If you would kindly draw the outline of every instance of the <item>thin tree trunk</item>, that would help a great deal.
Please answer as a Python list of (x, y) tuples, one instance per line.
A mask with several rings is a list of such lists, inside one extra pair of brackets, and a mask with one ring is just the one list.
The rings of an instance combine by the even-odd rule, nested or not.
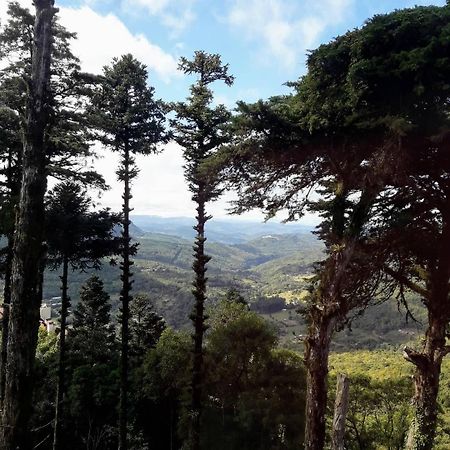
[(336, 322), (335, 318), (324, 316), (317, 325), (314, 323), (310, 325), (310, 330), (305, 347), (305, 363), (307, 370), (306, 418), (305, 435), (305, 450), (323, 450), (325, 443), (325, 418), (327, 403), (327, 385), (328, 363), (331, 339)]
[[(19, 154), (16, 155), (17, 159), (16, 165), (13, 164), (14, 150), (11, 149), (8, 154), (7, 180), (6, 184), (9, 191), (9, 205), (7, 206), (9, 210), (9, 221), (8, 230), (5, 234), (7, 239), (6, 265), (5, 269), (4, 286), (3, 314), (2, 323), (2, 338), (0, 356), (0, 411), (3, 410), (3, 405), (5, 385), (7, 354), (8, 331), (9, 323), (9, 311), (11, 300), (11, 282), (12, 272), (13, 250), (13, 242), (15, 218), (15, 212), (20, 194), (21, 182), (18, 171), (21, 166), (21, 158)], [(15, 152), (19, 152), (18, 148)]]
[(202, 182), (199, 185), (199, 191), (196, 197), (197, 201), (197, 224), (194, 228), (197, 233), (194, 248), (194, 259), (193, 268), (195, 273), (194, 286), (193, 292), (195, 299), (194, 311), (191, 317), (194, 325), (194, 332), (193, 339), (194, 343), (193, 364), (192, 384), (191, 423), (190, 436), (191, 450), (200, 450), (201, 415), (202, 411), (203, 356), (203, 337), (206, 329), (205, 322), (204, 304), (206, 299), (206, 287), (207, 279), (205, 276), (207, 270), (206, 265), (211, 258), (205, 254), (204, 244), (206, 240), (204, 233), (205, 224), (210, 217), (205, 214), (204, 188)]
[(59, 347), (58, 374), (57, 389), (56, 396), (54, 429), (53, 450), (57, 450), (63, 448), (61, 441), (62, 434), (61, 431), (63, 422), (64, 410), (65, 379), (66, 363), (66, 326), (69, 306), (68, 289), (68, 258), (65, 256), (63, 260), (63, 270), (61, 278), (61, 290), (62, 294), (61, 301), (60, 326)]
[(320, 294), (317, 304), (312, 305), (309, 314), (309, 321), (308, 336), (305, 342), (305, 364), (307, 372), (306, 416), (305, 433), (305, 450), (320, 450), (324, 448), (326, 435), (325, 420), (328, 392), (327, 380), (329, 355), (332, 336), (338, 322), (338, 317), (345, 317), (348, 311), (339, 294), (346, 269), (353, 254), (354, 244), (349, 241), (342, 252), (334, 252), (328, 259), (322, 275)]
[[(309, 313), (310, 324), (308, 331), (308, 336), (305, 343), (305, 363), (307, 370), (306, 421), (305, 428), (305, 450), (323, 450), (325, 443), (325, 418), (327, 403), (327, 385), (328, 363), (331, 340), (334, 331), (342, 318), (346, 317), (351, 308), (357, 306), (349, 304), (341, 295), (342, 285), (345, 281), (347, 271), (354, 254), (356, 243), (356, 238), (341, 240), (342, 249), (334, 252), (329, 256), (323, 269), (318, 303), (311, 306)], [(340, 210), (341, 216), (345, 213), (343, 206)], [(340, 215), (336, 214), (338, 220)]]
[(36, 14), (34, 29), (34, 42), (31, 79), (28, 96), (27, 114), (24, 133), (23, 169), (22, 182), (14, 240), (14, 251), (12, 271), (11, 300), (7, 349), (7, 360), (2, 425), (0, 432), (0, 449), (5, 450), (27, 450), (32, 448), (29, 426), (32, 407), (34, 372), (34, 363), (37, 341), (40, 302), (39, 291), (40, 278), (39, 271), (43, 259), (44, 211), (44, 196), (46, 188), (46, 158), (44, 142), (44, 135), (47, 122), (47, 100), (50, 71), (52, 33), (52, 19), (56, 11), (53, 0), (35, 0)]
[(7, 355), (8, 330), (9, 324), (9, 317), (11, 298), (11, 282), (12, 270), (13, 248), (12, 236), (8, 236), (7, 239), (8, 242), (7, 247), (6, 263), (4, 283), (4, 296), (3, 303), (2, 332), (1, 353), (0, 376), (0, 410), (3, 410), (3, 406), (5, 386)]
[(130, 270), (133, 263), (130, 258), (130, 248), (129, 221), (130, 208), (129, 203), (131, 198), (130, 183), (130, 156), (128, 148), (126, 146), (123, 160), (124, 172), (123, 214), (123, 237), (122, 262), (121, 267), (122, 273), (121, 278), (122, 282), (121, 299), (121, 350), (120, 373), (120, 394), (119, 417), (119, 450), (127, 450), (128, 403), (128, 366), (129, 334), (129, 305), (132, 298), (130, 294), (132, 286), (132, 274)]
[(339, 374), (337, 378), (336, 396), (334, 413), (333, 424), (332, 446), (333, 450), (344, 450), (345, 426), (348, 409), (349, 395), (349, 380), (347, 376), (343, 374)]

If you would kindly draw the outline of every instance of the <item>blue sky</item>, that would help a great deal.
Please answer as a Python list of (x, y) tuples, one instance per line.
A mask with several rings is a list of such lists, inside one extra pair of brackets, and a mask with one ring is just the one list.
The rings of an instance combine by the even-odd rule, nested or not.
[[(236, 76), (235, 85), (231, 88), (216, 86), (219, 99), (232, 105), (236, 99), (253, 100), (278, 94), (284, 90), (283, 83), (298, 78), (303, 72), (306, 52), (350, 29), (361, 26), (368, 17), (400, 8), (423, 4), (443, 5), (446, 1), (389, 0), (209, 0), (60, 0), (59, 5), (73, 9), (89, 8), (104, 17), (112, 14), (118, 18), (133, 35), (141, 35), (176, 60), (180, 55), (189, 56), (198, 49), (221, 54), (224, 62), (229, 63), (231, 72)], [(181, 80), (167, 72), (165, 78), (150, 68), (150, 81), (157, 89), (157, 94), (167, 100), (177, 100), (185, 96), (189, 80)]]
[[(180, 100), (186, 97), (191, 80), (177, 72), (177, 61), (180, 56), (190, 56), (198, 49), (220, 54), (237, 79), (232, 87), (217, 85), (215, 89), (217, 102), (223, 103), (232, 108), (236, 100), (252, 101), (287, 92), (284, 82), (296, 79), (305, 72), (305, 56), (308, 49), (312, 49), (353, 28), (361, 26), (366, 19), (374, 15), (416, 5), (445, 5), (444, 0), (205, 0), (56, 0), (56, 5), (60, 7), (61, 22), (69, 29), (78, 33), (79, 39), (73, 46), (74, 52), (80, 57), (84, 70), (97, 72), (114, 57), (129, 51), (149, 67), (149, 82), (155, 87), (157, 96), (167, 101)], [(181, 151), (173, 144), (169, 144), (163, 154), (138, 160), (141, 170), (140, 178), (135, 183), (134, 191), (135, 213), (154, 214), (165, 216), (191, 216), (192, 206), (183, 180)], [(112, 189), (102, 197), (102, 203), (116, 209), (120, 208), (119, 187), (115, 181), (116, 156), (103, 152), (104, 157), (96, 165), (104, 174)], [(232, 197), (228, 195), (209, 208), (215, 216), (224, 216), (227, 201)], [(0, 17), (5, 15), (5, 0), (0, 0)], [(30, 5), (32, 0), (18, 0), (25, 5)], [(246, 218), (261, 218), (255, 212)], [(304, 221), (315, 222), (314, 217), (306, 217)]]

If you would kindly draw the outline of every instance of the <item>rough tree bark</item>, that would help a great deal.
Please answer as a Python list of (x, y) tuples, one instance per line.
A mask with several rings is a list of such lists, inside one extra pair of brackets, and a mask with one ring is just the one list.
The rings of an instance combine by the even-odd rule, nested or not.
[(334, 252), (327, 261), (322, 277), (319, 301), (311, 307), (309, 314), (310, 323), (307, 337), (305, 341), (305, 364), (307, 372), (306, 416), (305, 433), (305, 450), (323, 450), (325, 443), (325, 418), (327, 402), (327, 386), (328, 360), (332, 335), (341, 318), (346, 317), (350, 307), (341, 297), (341, 284), (354, 253), (356, 243), (354, 238), (343, 242), (342, 249)]
[(194, 333), (193, 337), (194, 343), (193, 368), (192, 384), (191, 425), (191, 450), (200, 450), (200, 445), (201, 415), (202, 411), (202, 393), (203, 371), (203, 337), (206, 329), (205, 320), (204, 306), (206, 298), (206, 287), (207, 279), (205, 276), (207, 269), (206, 265), (211, 258), (205, 254), (204, 244), (206, 240), (204, 233), (205, 224), (210, 217), (206, 215), (205, 209), (204, 188), (204, 183), (200, 182), (198, 192), (194, 197), (197, 203), (197, 214), (196, 219), (197, 223), (194, 228), (197, 233), (194, 248), (194, 260), (193, 267), (195, 274), (194, 287), (193, 292), (195, 299), (194, 310), (191, 319), (194, 325)]
[[(8, 208), (10, 216), (10, 224), (6, 233), (7, 244), (6, 251), (6, 259), (5, 263), (3, 311), (2, 325), (2, 333), (0, 357), (0, 411), (3, 410), (3, 404), (5, 385), (6, 371), (8, 331), (9, 323), (9, 311), (11, 300), (11, 282), (12, 272), (13, 250), (13, 241), (15, 217), (16, 203), (19, 197), (21, 185), (20, 174), (16, 172), (22, 165), (20, 155), (13, 155), (13, 150), (10, 150), (8, 156), (8, 164), (6, 185), (10, 196)], [(16, 165), (13, 162), (13, 156), (17, 157)]]
[(437, 417), (438, 413), (437, 400), (442, 362), (443, 357), (450, 352), (450, 347), (445, 345), (448, 322), (448, 318), (439, 311), (429, 310), (428, 315), (428, 328), (427, 328), (424, 348), (422, 352), (417, 352), (407, 347), (404, 350), (404, 357), (415, 365), (414, 383), (415, 393), (413, 402), (414, 404), (414, 415), (409, 432), (406, 446), (407, 450), (432, 450), (436, 433)]
[(406, 448), (408, 450), (432, 450), (436, 433), (438, 409), (437, 400), (442, 362), (444, 356), (450, 353), (450, 346), (446, 345), (450, 315), (449, 283), (450, 277), (450, 255), (448, 251), (448, 244), (450, 240), (450, 217), (444, 216), (444, 223), (441, 237), (442, 243), (439, 249), (435, 265), (428, 270), (427, 290), (424, 301), (428, 311), (428, 321), (424, 345), (422, 351), (418, 352), (407, 347), (404, 350), (404, 355), (407, 360), (414, 364), (415, 368), (414, 381), (415, 392), (414, 399), (414, 416), (409, 430)]
[(2, 332), (1, 353), (0, 376), (0, 410), (3, 410), (3, 406), (5, 386), (7, 355), (7, 348), (9, 320), (9, 314), (11, 299), (11, 281), (12, 271), (13, 249), (13, 241), (12, 236), (7, 236), (7, 249), (4, 282), (4, 291), (3, 289), (4, 297), (3, 302)]
[(129, 220), (130, 208), (129, 203), (132, 198), (130, 188), (130, 155), (128, 147), (125, 145), (123, 161), (123, 173), (124, 188), (123, 199), (123, 229), (122, 233), (123, 241), (121, 269), (122, 273), (121, 278), (122, 283), (121, 298), (121, 349), (120, 372), (120, 393), (119, 416), (119, 450), (127, 450), (128, 405), (128, 372), (129, 328), (129, 305), (132, 298), (130, 294), (132, 286), (132, 274), (130, 269), (133, 263), (130, 257), (130, 237), (129, 232), (130, 218)]
[(344, 374), (339, 374), (337, 378), (336, 396), (333, 423), (332, 446), (332, 450), (345, 450), (344, 440), (345, 436), (345, 425), (349, 401), (349, 378)]
[(336, 324), (336, 318), (323, 316), (319, 323), (311, 324), (309, 334), (305, 344), (305, 363), (307, 370), (306, 418), (305, 439), (305, 449), (310, 450), (320, 450), (324, 448), (325, 440), (325, 418), (327, 402), (327, 386), (328, 364), (331, 338)]
[(27, 110), (24, 133), (23, 164), (22, 184), (18, 209), (14, 240), (9, 327), (5, 388), (1, 430), (0, 431), (0, 447), (4, 450), (27, 450), (32, 448), (29, 426), (32, 407), (33, 377), (39, 318), (40, 298), (39, 294), (40, 276), (39, 272), (43, 262), (44, 208), (44, 196), (46, 188), (46, 158), (44, 142), (44, 135), (47, 122), (47, 101), (50, 69), (52, 34), (52, 19), (56, 11), (53, 0), (35, 0), (36, 14), (35, 18), (32, 69), (28, 95)]
[(60, 327), (59, 346), (58, 375), (55, 408), (54, 435), (53, 444), (53, 450), (57, 450), (64, 447), (61, 443), (64, 408), (65, 381), (66, 361), (66, 326), (69, 306), (68, 287), (68, 259), (66, 255), (63, 260), (63, 271), (61, 277), (61, 291), (62, 295), (61, 300)]

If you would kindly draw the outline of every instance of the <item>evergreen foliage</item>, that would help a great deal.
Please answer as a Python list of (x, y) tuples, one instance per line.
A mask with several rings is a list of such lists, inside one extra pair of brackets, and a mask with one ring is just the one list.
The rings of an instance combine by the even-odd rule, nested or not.
[(111, 358), (111, 353), (114, 348), (114, 334), (110, 318), (111, 306), (109, 302), (109, 296), (104, 290), (103, 283), (99, 277), (93, 275), (82, 288), (80, 295), (80, 301), (74, 311), (73, 327), (69, 334), (70, 340), (70, 349), (71, 357), (81, 361), (92, 366), (99, 362), (108, 362)]
[(46, 240), (48, 248), (47, 255), (47, 263), (55, 269), (62, 265), (61, 287), (60, 337), (59, 344), (59, 365), (53, 450), (61, 449), (61, 423), (63, 419), (63, 404), (65, 391), (66, 353), (66, 326), (70, 303), (68, 294), (69, 274), (69, 265), (72, 270), (84, 270), (90, 267), (100, 269), (102, 258), (119, 253), (120, 238), (113, 236), (113, 228), (119, 221), (119, 216), (110, 214), (108, 210), (94, 212), (88, 211), (91, 201), (87, 194), (77, 183), (69, 181), (58, 185), (48, 194), (46, 215), (47, 227)]
[[(101, 188), (105, 188), (103, 177), (85, 165), (86, 159), (94, 156), (90, 131), (92, 124), (87, 120), (86, 109), (90, 101), (91, 91), (96, 82), (95, 77), (81, 72), (79, 61), (73, 54), (70, 47), (76, 35), (68, 31), (59, 23), (56, 15), (52, 20), (52, 30), (54, 42), (51, 51), (51, 65), (49, 89), (46, 107), (48, 115), (48, 123), (45, 130), (47, 165), (47, 172), (61, 180), (69, 178)], [(0, 56), (7, 64), (0, 74), (0, 97), (3, 111), (9, 111), (16, 119), (16, 125), (9, 130), (17, 134), (19, 140), (25, 118), (27, 88), (30, 78), (32, 58), (32, 38), (35, 15), (15, 1), (8, 3), (8, 19), (1, 30), (0, 38), (2, 45)]]
[(31, 42), (32, 46), (32, 59), (29, 76), (26, 80), (26, 111), (24, 117), (22, 180), (16, 220), (12, 255), (10, 301), (9, 310), (4, 325), (8, 327), (6, 351), (1, 353), (7, 357), (2, 359), (4, 377), (2, 399), (2, 426), (0, 432), (0, 446), (6, 450), (20, 448), (24, 450), (32, 448), (30, 429), (32, 406), (34, 363), (37, 340), (41, 285), (44, 257), (43, 239), (44, 235), (44, 198), (46, 186), (47, 164), (45, 130), (50, 121), (50, 112), (48, 106), (51, 100), (49, 86), (52, 55), (52, 20), (57, 11), (53, 6), (53, 0), (35, 2), (36, 14)]
[[(4, 246), (0, 251), (0, 272), (3, 278), (2, 337), (0, 376), (0, 448), (7, 450), (145, 449), (278, 450), (321, 450), (328, 445), (332, 394), (328, 396), (328, 383), (334, 384), (336, 374), (344, 372), (350, 377), (350, 410), (347, 416), (346, 449), (449, 449), (450, 418), (448, 411), (450, 315), (450, 8), (434, 6), (407, 8), (378, 16), (308, 53), (306, 74), (290, 84), (291, 93), (248, 104), (240, 101), (234, 115), (223, 105), (215, 105), (213, 89), (217, 81), (231, 87), (234, 79), (219, 55), (197, 50), (192, 59), (180, 58), (179, 68), (183, 75), (196, 78), (185, 101), (166, 105), (156, 98), (145, 66), (129, 54), (114, 58), (99, 76), (84, 73), (70, 47), (76, 36), (59, 24), (53, 0), (34, 0), (36, 14), (11, 1), (0, 30), (0, 229)], [(138, 248), (130, 219), (133, 182), (139, 174), (138, 157), (155, 153), (171, 139), (183, 149), (185, 179), (196, 209), (194, 255), (188, 241), (168, 236), (142, 236), (135, 278), (132, 269)], [(269, 219), (284, 211), (287, 221), (296, 221), (308, 212), (320, 215), (314, 244), (298, 236), (243, 242), (244, 232), (225, 245), (206, 242), (207, 207), (227, 189), (238, 190), (232, 211), (239, 214), (258, 207)], [(93, 141), (118, 154), (117, 178), (123, 185), (121, 215), (97, 209), (87, 195), (87, 188), (107, 189), (103, 178), (85, 162), (95, 157)], [(403, 350), (404, 361), (397, 350), (329, 354), (346, 342), (356, 317), (366, 327), (352, 336), (355, 348), (393, 341), (381, 333), (386, 329), (403, 343), (421, 328), (398, 329), (394, 307), (424, 321), (425, 338), (411, 342)], [(60, 336), (39, 325), (39, 308), (44, 294), (61, 284)], [(91, 276), (81, 290), (71, 327), (69, 285), (71, 277), (71, 292), (115, 254), (121, 255), (120, 277), (110, 268), (103, 269), (108, 288), (98, 276)], [(44, 285), (44, 267), (61, 271), (60, 280)], [(166, 323), (181, 327), (193, 324), (193, 333), (166, 328)], [(46, 196), (48, 175), (60, 181)], [(301, 341), (305, 358), (281, 345), (296, 349)], [(165, 129), (166, 113), (170, 114), (170, 132)], [(346, 335), (332, 341), (336, 331)], [(116, 324), (116, 300), (120, 306)]]
[(187, 182), (196, 206), (196, 224), (194, 229), (197, 233), (195, 240), (193, 269), (195, 274), (193, 294), (195, 299), (195, 306), (191, 317), (194, 327), (193, 339), (194, 343), (193, 358), (191, 422), (189, 444), (191, 450), (200, 450), (200, 436), (202, 401), (203, 356), (203, 336), (206, 329), (205, 322), (204, 305), (206, 298), (206, 266), (210, 258), (205, 252), (205, 224), (211, 217), (206, 214), (206, 203), (219, 197), (218, 179), (214, 174), (209, 176), (201, 170), (202, 164), (217, 151), (218, 147), (229, 141), (231, 137), (227, 131), (230, 114), (223, 105), (212, 108), (213, 93), (210, 85), (217, 81), (222, 81), (229, 86), (233, 83), (234, 78), (228, 74), (228, 66), (222, 63), (219, 55), (197, 51), (192, 60), (181, 58), (178, 68), (186, 74), (193, 74), (197, 76), (197, 82), (190, 87), (191, 94), (185, 103), (174, 103), (175, 119), (171, 120), (174, 140), (183, 148), (183, 155), (186, 162), (184, 169)]
[(219, 306), (217, 310), (211, 313), (212, 325), (207, 337), (206, 356), (206, 389), (209, 400), (206, 405), (206, 424), (204, 433), (204, 447), (217, 449), (236, 448), (249, 449), (295, 449), (303, 440), (305, 389), (305, 376), (304, 367), (299, 355), (290, 351), (276, 348), (277, 340), (274, 329), (263, 319), (243, 304), (224, 300)]
[(148, 296), (144, 294), (137, 294), (133, 299), (130, 309), (130, 354), (135, 363), (142, 363), (143, 357), (150, 349), (155, 347), (166, 327), (164, 319), (156, 313)]
[[(359, 30), (354, 30), (311, 52), (308, 58), (308, 73), (292, 85), (295, 93), (252, 105), (240, 104), (240, 114), (235, 121), (237, 138), (232, 152), (224, 150), (214, 163), (228, 165), (226, 178), (241, 193), (235, 211), (240, 212), (256, 207), (263, 208), (269, 217), (287, 207), (290, 221), (301, 216), (305, 210), (319, 212), (324, 219), (317, 232), (327, 247), (328, 259), (319, 265), (309, 304), (305, 310), (311, 324), (306, 344), (305, 360), (310, 371), (311, 407), (308, 416), (316, 416), (307, 427), (307, 448), (323, 448), (325, 435), (324, 407), (326, 392), (325, 380), (330, 332), (345, 325), (353, 308), (363, 308), (373, 300), (392, 296), (396, 282), (402, 285), (401, 289), (415, 287), (409, 278), (398, 272), (399, 241), (392, 246), (394, 268), (385, 268), (390, 257), (388, 249), (394, 242), (394, 234), (380, 235), (378, 212), (393, 208), (414, 227), (418, 224), (405, 209), (414, 196), (414, 205), (420, 205), (413, 217), (429, 214), (434, 217), (437, 209), (445, 217), (446, 206), (426, 203), (435, 199), (436, 182), (445, 198), (446, 163), (438, 157), (447, 153), (448, 145), (448, 8), (426, 7), (403, 10), (374, 17)], [(436, 349), (428, 346), (427, 355), (417, 355), (416, 400), (421, 416), (432, 411), (418, 434), (429, 435), (425, 442), (417, 448), (431, 449), (436, 417), (436, 382), (444, 348)], [(443, 251), (445, 225), (437, 234), (441, 242), (430, 250), (434, 259), (441, 248), (437, 271), (443, 275), (448, 260)], [(423, 356), (437, 363), (428, 378), (418, 363)], [(443, 319), (439, 338), (430, 338), (445, 347), (445, 330), (449, 320)], [(418, 236), (405, 234), (402, 226), (400, 235), (411, 245)], [(319, 201), (311, 200), (309, 193), (315, 190), (321, 194)], [(448, 302), (448, 293), (439, 299), (441, 317), (443, 304)], [(423, 399), (432, 383), (435, 387), (427, 400)], [(414, 360), (415, 351), (407, 350), (409, 360)], [(392, 215), (386, 222), (386, 229), (390, 230)], [(433, 164), (439, 164), (442, 179)]]
[(46, 200), (47, 206), (46, 214), (47, 230), (46, 240), (48, 247), (47, 253), (48, 257), (47, 263), (54, 269), (58, 268), (63, 262), (66, 257), (72, 270), (79, 270), (83, 271), (89, 268), (100, 268), (103, 258), (117, 254), (119, 250), (120, 237), (114, 235), (114, 229), (120, 221), (120, 216), (112, 213), (107, 209), (96, 211), (91, 211), (92, 200), (88, 197), (85, 189), (78, 183), (70, 181), (57, 184), (49, 193)]
[(163, 104), (153, 98), (154, 90), (147, 85), (147, 71), (145, 66), (128, 54), (113, 60), (112, 65), (104, 67), (104, 73), (99, 87), (93, 97), (93, 106), (91, 110), (91, 117), (99, 132), (98, 138), (104, 145), (112, 150), (120, 153), (120, 165), (116, 173), (119, 181), (124, 184), (122, 215), (122, 261), (120, 267), (122, 272), (121, 309), (121, 385), (119, 434), (120, 432), (120, 450), (127, 450), (128, 372), (129, 322), (132, 282), (131, 268), (133, 264), (131, 257), (136, 252), (136, 245), (132, 244), (129, 231), (130, 219), (131, 182), (138, 174), (138, 169), (135, 163), (135, 155), (140, 154), (146, 155), (156, 152), (156, 144), (165, 141)]

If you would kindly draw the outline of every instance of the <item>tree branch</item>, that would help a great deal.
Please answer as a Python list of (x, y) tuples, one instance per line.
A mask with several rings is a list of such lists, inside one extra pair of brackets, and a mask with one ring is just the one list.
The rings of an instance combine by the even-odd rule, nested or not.
[(383, 269), (385, 273), (392, 277), (392, 278), (423, 297), (424, 299), (429, 299), (429, 292), (425, 289), (421, 287), (417, 284), (408, 279), (407, 277), (400, 273), (395, 271), (388, 266), (384, 266)]
[(415, 365), (415, 366), (419, 368), (424, 369), (429, 365), (429, 360), (427, 356), (422, 353), (418, 352), (414, 350), (409, 347), (405, 346), (403, 350), (403, 357), (408, 361)]

